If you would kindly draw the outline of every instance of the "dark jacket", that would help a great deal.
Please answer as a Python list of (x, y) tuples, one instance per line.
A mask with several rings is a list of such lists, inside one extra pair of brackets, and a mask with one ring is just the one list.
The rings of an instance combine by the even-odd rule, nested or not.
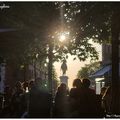
[(29, 95), (29, 109), (28, 114), (30, 118), (49, 118), (50, 116), (51, 102), (51, 96), (48, 92), (43, 90), (36, 87), (33, 87), (30, 92)]

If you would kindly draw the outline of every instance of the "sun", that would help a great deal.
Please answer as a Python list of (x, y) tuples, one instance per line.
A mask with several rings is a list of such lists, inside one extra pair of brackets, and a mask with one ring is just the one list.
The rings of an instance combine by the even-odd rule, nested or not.
[(66, 37), (64, 34), (61, 34), (59, 39), (61, 42), (65, 41)]

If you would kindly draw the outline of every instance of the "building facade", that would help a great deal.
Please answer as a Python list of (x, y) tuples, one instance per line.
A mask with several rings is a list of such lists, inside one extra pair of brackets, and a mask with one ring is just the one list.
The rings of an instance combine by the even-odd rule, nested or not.
[[(112, 74), (112, 45), (110, 44), (102, 44), (102, 64), (100, 69), (95, 72), (95, 73), (90, 76), (94, 78), (95, 78), (96, 84), (96, 90), (99, 95), (101, 88), (101, 87), (108, 86), (112, 85), (111, 84)], [(120, 45), (119, 47), (119, 77), (120, 75)]]

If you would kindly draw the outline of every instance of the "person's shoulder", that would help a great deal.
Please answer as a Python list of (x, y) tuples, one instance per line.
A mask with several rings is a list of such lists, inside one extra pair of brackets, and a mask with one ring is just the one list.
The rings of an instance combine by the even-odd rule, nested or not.
[(89, 92), (92, 94), (96, 95), (96, 94), (95, 90), (94, 90), (90, 88), (89, 87)]
[(40, 90), (41, 94), (48, 96), (52, 96), (51, 92), (50, 94), (48, 90), (41, 90), (41, 92)]
[(71, 88), (70, 93), (72, 93), (76, 91), (76, 88)]
[(71, 88), (70, 92), (70, 96), (75, 96), (77, 91), (77, 89), (75, 88)]
[(90, 88), (91, 92), (95, 93), (95, 90)]
[(70, 92), (71, 91), (75, 91), (77, 89), (75, 88), (71, 88)]

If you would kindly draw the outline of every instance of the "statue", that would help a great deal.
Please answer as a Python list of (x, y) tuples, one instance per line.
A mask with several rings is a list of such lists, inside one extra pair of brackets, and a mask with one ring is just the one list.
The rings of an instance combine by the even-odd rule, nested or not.
[(61, 66), (61, 68), (64, 76), (66, 74), (67, 68), (66, 60), (63, 60), (63, 62)]

